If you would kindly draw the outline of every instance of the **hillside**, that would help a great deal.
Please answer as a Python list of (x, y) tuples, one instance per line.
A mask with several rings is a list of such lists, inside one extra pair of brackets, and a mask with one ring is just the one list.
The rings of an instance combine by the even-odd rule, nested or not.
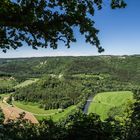
[(52, 57), (32, 58), (27, 58), (7, 59), (0, 59), (0, 75), (7, 75), (15, 77), (19, 80), (23, 80), (34, 77), (36, 78), (40, 77), (45, 74), (54, 74), (56, 75), (61, 74), (65, 75), (78, 74), (97, 74), (101, 73), (106, 74), (106, 73), (111, 75), (112, 76), (116, 79), (122, 81), (133, 82), (139, 84), (140, 82), (140, 56), (138, 55), (134, 55), (132, 56), (98, 56), (78, 57)]

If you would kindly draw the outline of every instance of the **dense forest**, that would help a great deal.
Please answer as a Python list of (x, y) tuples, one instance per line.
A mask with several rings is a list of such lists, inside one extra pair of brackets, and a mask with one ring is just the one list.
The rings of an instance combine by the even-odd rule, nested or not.
[(24, 80), (27, 78), (36, 77), (40, 77), (45, 74), (57, 74), (55, 75), (61, 74), (65, 75), (78, 74), (98, 74), (102, 73), (106, 74), (106, 73), (111, 75), (116, 79), (123, 81), (131, 81), (137, 83), (139, 83), (140, 75), (140, 65), (139, 60), (140, 62), (140, 56), (138, 55), (134, 55), (132, 56), (99, 56), (79, 57), (51, 57), (31, 58), (21, 58), (15, 59), (17, 58), (9, 59), (0, 59), (0, 75), (13, 76), (19, 80)]
[(71, 105), (72, 105), (76, 104), (79, 100), (80, 95), (85, 94), (84, 87), (81, 83), (77, 82), (77, 80), (73, 80), (61, 79), (49, 77), (45, 77), (33, 84), (23, 88), (18, 89), (14, 95), (14, 99), (17, 100), (29, 102), (38, 102), (40, 103), (40, 107), (42, 107), (47, 110), (48, 109), (56, 109), (61, 108), (63, 109)]

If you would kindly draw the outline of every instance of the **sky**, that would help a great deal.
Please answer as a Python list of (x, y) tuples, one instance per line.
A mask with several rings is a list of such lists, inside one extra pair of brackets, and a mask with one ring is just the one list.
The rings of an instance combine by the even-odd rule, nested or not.
[(71, 47), (69, 49), (65, 47), (62, 43), (59, 43), (58, 49), (54, 50), (49, 48), (45, 49), (42, 49), (34, 50), (29, 46), (26, 45), (16, 50), (8, 50), (7, 53), (3, 53), (0, 49), (0, 58), (5, 58), (26, 57), (30, 57), (51, 56), (81, 56), (102, 55), (127, 55), (140, 54), (140, 7), (139, 9), (140, 4), (140, 0), (125, 0), (128, 6), (124, 9), (111, 10), (108, 6), (108, 1), (110, 0), (104, 0), (104, 6), (102, 10), (98, 11), (96, 11), (95, 15), (93, 18), (96, 23), (95, 26), (99, 29), (100, 29), (99, 37), (101, 44), (101, 46), (105, 49), (104, 53), (99, 54), (98, 51), (95, 46), (93, 46), (87, 43), (86, 44), (83, 36), (82, 36), (75, 30), (77, 41), (76, 43), (71, 43)]

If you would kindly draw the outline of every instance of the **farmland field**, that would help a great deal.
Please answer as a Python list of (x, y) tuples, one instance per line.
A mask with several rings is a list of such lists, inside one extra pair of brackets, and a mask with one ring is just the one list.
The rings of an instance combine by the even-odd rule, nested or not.
[(76, 105), (73, 105), (65, 109), (64, 110), (63, 112), (59, 113), (56, 114), (51, 116), (52, 120), (57, 122), (58, 121), (61, 119), (66, 118), (69, 113), (70, 113), (76, 109)]
[(28, 104), (24, 102), (20, 102), (14, 101), (13, 104), (17, 107), (24, 110), (29, 112), (33, 114), (38, 120), (47, 119), (51, 118), (52, 120), (57, 121), (58, 121), (63, 118), (67, 116), (71, 111), (76, 109), (76, 106), (74, 105), (69, 107), (65, 109), (61, 112), (59, 112), (59, 109), (57, 109), (45, 110), (38, 107), (38, 104), (32, 103), (28, 103)]
[(41, 115), (43, 116), (39, 115), (41, 116), (38, 115), (35, 115), (35, 117), (39, 120), (47, 119), (51, 119), (55, 122), (57, 122), (62, 119), (66, 118), (70, 113), (76, 109), (76, 106), (74, 105), (71, 106), (65, 109), (61, 112), (55, 112), (53, 115), (52, 113), (47, 115), (48, 116), (43, 115), (45, 116)]
[(128, 91), (118, 91), (116, 92), (105, 92), (97, 94), (93, 99), (89, 107), (88, 112), (89, 113), (95, 113), (99, 115), (100, 115), (101, 119), (103, 120), (107, 118), (108, 117), (108, 113), (111, 108), (119, 107), (124, 108), (127, 106), (125, 104), (129, 101), (133, 101), (133, 96), (132, 92)]
[(49, 114), (57, 112), (57, 109), (47, 110), (42, 109), (37, 106), (39, 105), (34, 103), (30, 103), (20, 102), (14, 101), (13, 104), (17, 107), (29, 112), (33, 113), (34, 114)]
[(32, 79), (34, 78), (30, 79), (29, 79), (15, 86), (15, 88), (21, 88), (29, 85), (37, 81), (39, 79), (36, 78)]

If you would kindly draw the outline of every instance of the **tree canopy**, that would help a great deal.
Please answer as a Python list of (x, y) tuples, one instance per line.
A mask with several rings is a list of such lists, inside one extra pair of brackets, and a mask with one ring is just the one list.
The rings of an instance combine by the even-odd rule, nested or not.
[[(104, 0), (69, 0), (71, 1), (65, 0), (1, 0), (0, 3), (0, 47), (5, 53), (7, 49), (11, 48), (15, 49), (19, 47), (23, 46), (24, 42), (36, 49), (39, 47), (45, 47), (49, 46), (55, 50), (58, 46), (58, 42), (60, 41), (64, 42), (65, 46), (70, 47), (70, 43), (76, 41), (76, 38), (74, 34), (74, 27), (78, 27), (80, 33), (85, 36), (85, 41), (97, 47), (99, 52), (105, 51), (100, 45), (100, 41), (98, 35), (99, 30), (95, 28), (93, 17), (96, 9), (100, 10), (105, 2)], [(123, 0), (110, 0), (110, 6), (112, 9), (121, 8), (125, 8), (126, 4)]]

